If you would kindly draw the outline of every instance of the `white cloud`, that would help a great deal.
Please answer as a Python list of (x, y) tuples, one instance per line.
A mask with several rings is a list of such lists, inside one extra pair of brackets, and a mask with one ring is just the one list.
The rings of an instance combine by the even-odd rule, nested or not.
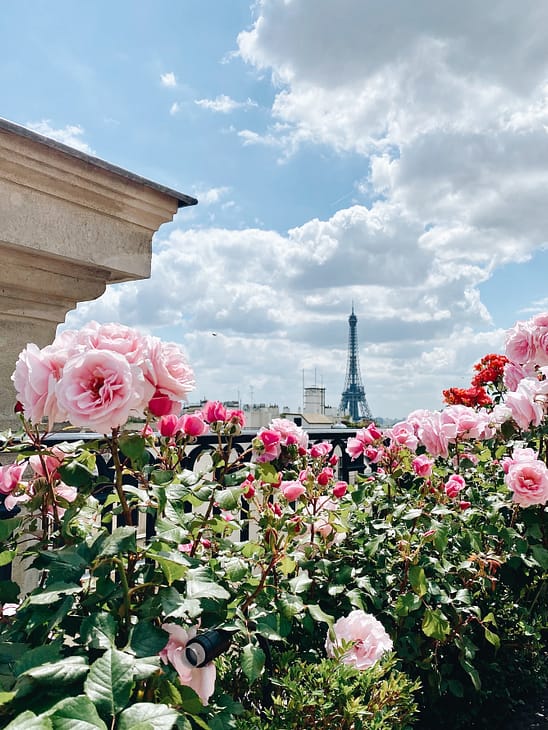
[(29, 122), (25, 125), (30, 129), (40, 134), (72, 147), (80, 151), (91, 155), (95, 154), (94, 150), (82, 138), (85, 131), (80, 125), (67, 125), (61, 128), (54, 128), (51, 124), (50, 120), (42, 120), (38, 122)]
[(239, 102), (224, 94), (218, 96), (214, 99), (209, 99), (205, 98), (195, 100), (195, 104), (201, 107), (217, 113), (229, 113), (239, 109), (248, 109), (257, 106), (256, 102), (248, 98), (245, 102)]
[(180, 106), (179, 102), (173, 102), (173, 103), (170, 108), (170, 112), (169, 110), (170, 115), (175, 115), (179, 112), (181, 107)]
[(197, 198), (201, 206), (210, 206), (218, 203), (230, 192), (230, 188), (225, 186), (221, 186), (217, 187), (213, 187), (205, 189), (194, 189), (192, 195)]
[(160, 76), (161, 85), (165, 87), (171, 88), (175, 88), (177, 85), (177, 80), (174, 72), (166, 72)]

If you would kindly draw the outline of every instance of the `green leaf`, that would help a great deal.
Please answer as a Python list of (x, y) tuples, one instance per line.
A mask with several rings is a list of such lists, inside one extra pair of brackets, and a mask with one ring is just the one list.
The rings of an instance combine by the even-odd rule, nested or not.
[(174, 471), (170, 470), (160, 469), (154, 469), (151, 473), (150, 477), (153, 484), (157, 486), (164, 486), (170, 484), (173, 480), (175, 475)]
[(133, 673), (134, 680), (139, 680), (146, 679), (158, 671), (161, 667), (161, 661), (159, 656), (148, 656), (150, 657), (136, 658), (134, 662)]
[(131, 552), (137, 552), (136, 533), (136, 527), (122, 526), (115, 529), (109, 534), (104, 537), (97, 557), (112, 557)]
[(307, 608), (310, 614), (314, 620), (328, 624), (328, 626), (332, 626), (334, 619), (333, 617), (327, 614), (321, 609), (319, 605), (309, 604)]
[(305, 592), (312, 584), (312, 581), (308, 574), (308, 571), (303, 571), (288, 582), (292, 590), (297, 594)]
[(478, 671), (474, 667), (470, 662), (463, 657), (459, 657), (459, 661), (461, 665), (470, 677), (472, 681), (474, 687), (478, 692), (481, 688), (481, 682)]
[(86, 450), (70, 461), (59, 466), (58, 470), (63, 482), (68, 485), (80, 488), (91, 485), (93, 481), (95, 473), (96, 460), (95, 455)]
[(422, 623), (422, 630), (426, 636), (439, 640), (443, 640), (450, 632), (450, 623), (442, 612), (438, 609), (427, 609), (425, 612)]
[(535, 560), (543, 570), (548, 570), (548, 550), (540, 545), (533, 545), (530, 549), (533, 556)]
[(12, 518), (4, 519), (0, 520), (0, 541), (4, 541), (11, 537), (13, 532), (22, 521), (22, 517), (14, 517)]
[(171, 730), (175, 724), (179, 716), (178, 712), (167, 705), (163, 704), (148, 703), (142, 702), (133, 705), (122, 712), (118, 721), (117, 730)]
[(166, 633), (149, 622), (141, 621), (134, 626), (131, 636), (130, 645), (132, 649), (137, 657), (147, 657), (155, 655), (164, 648), (167, 642)]
[(148, 555), (156, 561), (162, 570), (170, 587), (174, 582), (183, 578), (188, 573), (188, 561), (181, 553), (169, 552), (157, 552), (149, 551)]
[(409, 580), (413, 589), (418, 596), (423, 597), (427, 592), (427, 586), (425, 574), (423, 568), (419, 566), (411, 566), (409, 569)]
[(84, 685), (86, 695), (93, 702), (104, 717), (112, 717), (125, 707), (129, 700), (133, 686), (133, 659), (128, 655), (115, 649), (108, 649), (105, 654), (92, 664)]
[(120, 449), (125, 456), (129, 458), (134, 469), (141, 469), (144, 465), (148, 463), (150, 457), (145, 447), (146, 443), (144, 437), (137, 433), (124, 433), (119, 439), (118, 441)]
[(88, 672), (89, 667), (85, 658), (80, 656), (70, 656), (54, 662), (45, 663), (27, 670), (19, 676), (22, 677), (30, 677), (38, 682), (57, 683), (72, 682), (79, 679)]
[(500, 649), (500, 639), (498, 635), (490, 630), (484, 626), (486, 640), (490, 642), (496, 649)]
[(265, 662), (265, 652), (259, 647), (252, 644), (248, 644), (243, 649), (241, 657), (241, 667), (249, 682), (252, 683), (262, 674)]
[(240, 497), (242, 493), (242, 489), (239, 487), (233, 487), (231, 488), (223, 489), (216, 493), (216, 500), (221, 508), (225, 510), (232, 510), (237, 509), (240, 505)]
[[(53, 663), (60, 659), (60, 643), (57, 642), (49, 644), (45, 644), (34, 648), (28, 649), (24, 652), (16, 662), (14, 668), (14, 674), (18, 676), (30, 669), (48, 663)], [(4, 653), (4, 646), (0, 645), (0, 652)]]
[(16, 549), (12, 550), (8, 550), (0, 552), (0, 567), (7, 565), (13, 561), (17, 554), (17, 550)]
[(410, 613), (419, 609), (422, 604), (420, 597), (413, 593), (407, 593), (398, 597), (394, 605), (396, 616), (406, 616)]
[(417, 508), (409, 510), (406, 514), (402, 515), (402, 519), (407, 521), (416, 519), (422, 515), (422, 509), (418, 508)]
[(93, 614), (83, 619), (80, 630), (82, 642), (90, 648), (97, 649), (107, 649), (113, 646), (117, 628), (117, 623), (114, 617), (106, 612), (103, 611)]
[(222, 586), (216, 583), (211, 573), (204, 567), (200, 567), (188, 571), (187, 580), (187, 594), (188, 598), (207, 598), (225, 600), (230, 599), (230, 593)]
[(17, 600), (20, 592), (20, 588), (18, 584), (12, 581), (8, 580), (2, 580), (0, 583), (0, 604), (9, 603), (15, 603)]
[(35, 605), (49, 605), (68, 595), (70, 595), (81, 592), (83, 590), (81, 585), (58, 583), (53, 583), (45, 589), (36, 589), (28, 598), (29, 603)]
[(47, 714), (52, 720), (54, 730), (107, 730), (107, 727), (99, 716), (93, 703), (85, 695), (80, 695), (76, 697), (69, 697), (62, 700), (53, 707)]
[(4, 730), (53, 730), (52, 724), (49, 718), (42, 716), (36, 716), (32, 711), (28, 710), (20, 715), (7, 725)]
[(267, 483), (272, 484), (276, 484), (279, 480), (278, 472), (271, 463), (265, 462), (257, 465), (257, 475), (260, 480)]

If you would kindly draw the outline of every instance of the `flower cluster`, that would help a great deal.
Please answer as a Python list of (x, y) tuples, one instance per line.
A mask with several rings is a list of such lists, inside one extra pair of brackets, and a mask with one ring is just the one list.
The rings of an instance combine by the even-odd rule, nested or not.
[(489, 384), (500, 385), (503, 379), (505, 367), (509, 361), (505, 355), (491, 353), (484, 356), (479, 362), (474, 365), (474, 369), (476, 373), (472, 380), (471, 384), (475, 387)]
[(58, 336), (52, 344), (41, 349), (30, 343), (20, 355), (12, 377), (19, 402), (27, 419), (36, 425), (46, 418), (50, 424), (67, 421), (76, 426), (106, 433), (125, 424), (131, 415), (142, 415), (147, 411), (156, 417), (179, 411), (181, 402), (194, 387), (194, 375), (180, 347), (173, 343), (164, 343), (159, 338), (141, 334), (131, 328), (118, 324), (100, 324), (91, 322), (79, 331), (65, 331)]

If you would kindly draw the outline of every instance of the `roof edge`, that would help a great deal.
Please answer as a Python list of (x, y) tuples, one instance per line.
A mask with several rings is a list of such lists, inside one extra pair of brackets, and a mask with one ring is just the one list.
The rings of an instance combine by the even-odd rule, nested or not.
[(197, 205), (198, 199), (157, 183), (97, 157), (83, 152), (63, 143), (33, 131), (24, 126), (0, 117), (0, 131), (9, 132), (46, 146), (128, 180), (137, 184), (143, 185), (173, 198), (177, 200), (178, 208)]

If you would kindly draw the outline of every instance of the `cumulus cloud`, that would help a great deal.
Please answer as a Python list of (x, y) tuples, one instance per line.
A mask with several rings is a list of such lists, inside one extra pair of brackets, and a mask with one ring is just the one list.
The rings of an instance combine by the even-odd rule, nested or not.
[(173, 104), (171, 105), (169, 113), (173, 116), (177, 114), (180, 110), (180, 106), (179, 102), (173, 102)]
[(174, 72), (166, 72), (160, 76), (161, 85), (165, 87), (171, 88), (175, 88), (177, 85), (177, 80)]
[[(546, 244), (548, 169), (548, 46), (545, 41), (548, 7), (542, 0), (445, 3), (429, 0), (377, 3), (370, 0), (313, 0), (291, 0), (258, 0), (254, 24), (238, 36), (239, 56), (260, 75), (270, 74), (276, 93), (267, 129), (242, 129), (237, 132), (244, 145), (262, 145), (285, 159), (317, 144), (363, 163), (354, 189), (360, 202), (282, 232), (257, 228), (175, 230), (156, 241), (151, 280), (112, 288), (99, 302), (82, 305), (69, 319), (74, 323), (90, 317), (119, 319), (162, 331), (171, 339), (182, 339), (196, 368), (201, 396), (235, 398), (234, 389), (254, 388), (256, 398), (298, 405), (302, 369), (319, 368), (329, 404), (337, 405), (344, 382), (349, 313), (352, 301), (357, 312), (362, 376), (373, 414), (404, 417), (414, 407), (440, 407), (442, 388), (468, 385), (472, 364), (487, 352), (502, 351), (504, 334), (481, 299), (480, 288), (502, 265), (527, 261)], [(247, 105), (225, 96), (195, 100), (200, 107), (225, 114)], [(222, 203), (228, 192), (220, 186), (206, 190), (202, 202)], [(530, 308), (546, 308), (546, 301), (536, 301)]]
[(257, 106), (256, 102), (248, 98), (245, 102), (239, 102), (226, 95), (222, 94), (213, 99), (204, 98), (195, 100), (196, 105), (214, 112), (227, 114), (238, 109), (248, 109)]
[(82, 152), (93, 155), (95, 153), (88, 143), (82, 139), (85, 131), (80, 125), (67, 125), (61, 128), (54, 128), (49, 120), (42, 120), (37, 122), (29, 122), (25, 125), (30, 129), (40, 134), (72, 147)]

